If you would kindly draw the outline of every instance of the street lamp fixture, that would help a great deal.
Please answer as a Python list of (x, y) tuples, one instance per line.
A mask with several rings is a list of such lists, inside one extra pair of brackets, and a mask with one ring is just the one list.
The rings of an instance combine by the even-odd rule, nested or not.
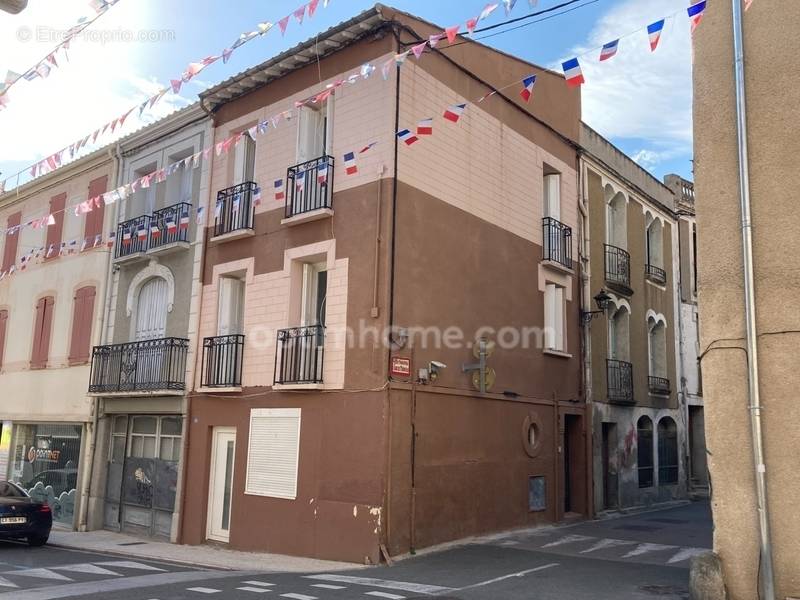
[(612, 298), (604, 289), (601, 289), (593, 298), (598, 309), (593, 311), (581, 311), (581, 320), (584, 325), (590, 323), (592, 319), (603, 314), (605, 314), (606, 310), (610, 303)]

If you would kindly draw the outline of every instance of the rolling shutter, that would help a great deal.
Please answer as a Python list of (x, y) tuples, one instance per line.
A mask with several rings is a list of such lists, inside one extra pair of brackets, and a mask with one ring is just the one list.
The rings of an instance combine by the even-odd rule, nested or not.
[(248, 448), (246, 485), (245, 494), (290, 499), (295, 499), (297, 495), (297, 481), (299, 454), (301, 408), (285, 408), (283, 409), (251, 409), (250, 430)]

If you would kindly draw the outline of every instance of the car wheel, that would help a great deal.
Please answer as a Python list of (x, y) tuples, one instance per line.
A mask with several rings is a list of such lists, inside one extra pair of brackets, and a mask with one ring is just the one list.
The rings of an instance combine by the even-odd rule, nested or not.
[(38, 547), (42, 546), (46, 544), (49, 536), (28, 536), (27, 540), (29, 545), (33, 547)]

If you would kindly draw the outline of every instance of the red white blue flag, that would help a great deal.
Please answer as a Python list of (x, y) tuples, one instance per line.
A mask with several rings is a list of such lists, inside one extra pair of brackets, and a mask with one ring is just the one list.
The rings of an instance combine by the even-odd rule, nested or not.
[(285, 196), (284, 186), (283, 179), (277, 179), (274, 183), (274, 196), (275, 200), (284, 200)]
[(418, 138), (408, 129), (403, 129), (397, 132), (397, 137), (402, 141), (408, 146), (410, 146), (414, 143), (418, 141)]
[(579, 86), (585, 82), (579, 62), (577, 57), (568, 60), (562, 63), (562, 67), (566, 78), (566, 83), (570, 86)]
[(433, 119), (431, 118), (421, 120), (418, 124), (417, 129), (417, 135), (432, 135)]
[(138, 227), (137, 232), (137, 236), (140, 241), (146, 240), (147, 236), (147, 230), (145, 227), (144, 223), (141, 223)]
[(189, 216), (189, 212), (188, 208), (184, 206), (181, 213), (179, 225), (181, 229), (188, 229), (190, 217)]
[(256, 185), (253, 195), (253, 205), (257, 207), (261, 204), (262, 199), (261, 190), (260, 186)]
[(201, 206), (197, 208), (196, 217), (196, 223), (199, 227), (203, 224), (204, 216), (204, 207)]
[(661, 37), (665, 23), (664, 18), (647, 26), (647, 30), (649, 38), (650, 46), (651, 51), (655, 51), (657, 47)]
[(324, 185), (327, 183), (328, 171), (328, 164), (326, 160), (318, 164), (317, 171), (317, 180), (319, 184)]
[(462, 104), (457, 104), (449, 106), (445, 111), (443, 115), (445, 119), (449, 120), (455, 123), (457, 123), (464, 111), (466, 107), (466, 103)]
[(607, 43), (602, 46), (599, 59), (601, 62), (609, 59), (616, 55), (618, 49), (619, 39), (618, 39), (611, 42)]
[(536, 80), (536, 75), (532, 75), (527, 77), (522, 80), (523, 85), (523, 89), (520, 91), (520, 95), (525, 102), (529, 102), (533, 94), (533, 88), (535, 84)]
[(295, 187), (298, 193), (303, 193), (305, 186), (305, 172), (297, 172), (295, 176)]
[(364, 153), (366, 152), (376, 145), (377, 143), (378, 142), (374, 141), (368, 144), (362, 148), (359, 152), (360, 153)]
[(165, 221), (167, 232), (173, 233), (177, 230), (178, 226), (176, 222), (174, 217), (171, 215), (166, 217)]
[(691, 25), (691, 32), (693, 33), (699, 24), (702, 18), (704, 11), (706, 7), (706, 0), (701, 0), (693, 4), (686, 10), (690, 19)]
[(348, 152), (344, 154), (345, 168), (347, 175), (352, 175), (357, 173), (358, 171), (356, 160), (354, 152)]
[[(160, 237), (160, 230), (157, 224), (158, 223), (153, 222), (150, 227), (150, 233), (151, 237), (156, 238)], [(140, 240), (142, 236), (140, 234)]]

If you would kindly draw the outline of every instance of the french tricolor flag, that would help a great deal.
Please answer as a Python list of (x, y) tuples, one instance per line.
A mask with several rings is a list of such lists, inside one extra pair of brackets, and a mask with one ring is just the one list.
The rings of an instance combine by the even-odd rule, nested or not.
[(137, 235), (138, 239), (142, 241), (146, 239), (147, 237), (147, 229), (146, 229), (144, 224), (143, 223), (138, 226), (137, 231)]
[(317, 170), (317, 180), (319, 184), (324, 185), (326, 184), (328, 175), (328, 165), (327, 161), (319, 163)]
[(348, 152), (344, 154), (345, 170), (347, 175), (352, 175), (357, 173), (358, 169), (354, 152)]
[(275, 200), (284, 200), (285, 198), (284, 184), (283, 179), (279, 179), (274, 181), (274, 196)]
[(151, 237), (156, 238), (160, 237), (160, 230), (157, 224), (156, 223), (152, 223), (150, 227), (150, 233)]
[(408, 129), (404, 129), (397, 132), (397, 137), (402, 141), (408, 146), (410, 146), (414, 143), (418, 141), (418, 138)]
[(262, 199), (261, 190), (260, 186), (256, 186), (253, 193), (253, 205), (256, 206), (260, 206)]
[(443, 115), (445, 119), (449, 120), (455, 123), (457, 123), (464, 111), (466, 107), (466, 103), (461, 104), (457, 104), (449, 106), (445, 111)]
[(577, 57), (563, 62), (562, 65), (566, 80), (566, 83), (570, 86), (579, 86), (585, 82), (579, 62)]
[(693, 4), (687, 9), (687, 12), (691, 22), (691, 32), (693, 33), (699, 24), (702, 18), (704, 11), (706, 7), (706, 0), (701, 0)]
[(532, 75), (527, 77), (522, 80), (523, 85), (523, 89), (520, 91), (520, 95), (525, 102), (529, 102), (533, 94), (533, 88), (535, 84), (536, 80), (536, 75)]
[(647, 30), (649, 38), (650, 46), (651, 51), (654, 52), (658, 46), (663, 30), (666, 21), (662, 19), (647, 26)]
[(177, 230), (177, 224), (173, 216), (168, 216), (165, 220), (166, 227), (167, 231), (171, 233)]
[(189, 225), (190, 219), (189, 209), (187, 207), (183, 207), (180, 218), (179, 223), (179, 227), (183, 230), (188, 229)]
[(422, 119), (418, 124), (417, 129), (417, 135), (432, 135), (433, 122), (433, 118)]
[(609, 59), (616, 55), (618, 49), (619, 39), (618, 39), (611, 42), (607, 43), (602, 46), (599, 59), (601, 62)]

